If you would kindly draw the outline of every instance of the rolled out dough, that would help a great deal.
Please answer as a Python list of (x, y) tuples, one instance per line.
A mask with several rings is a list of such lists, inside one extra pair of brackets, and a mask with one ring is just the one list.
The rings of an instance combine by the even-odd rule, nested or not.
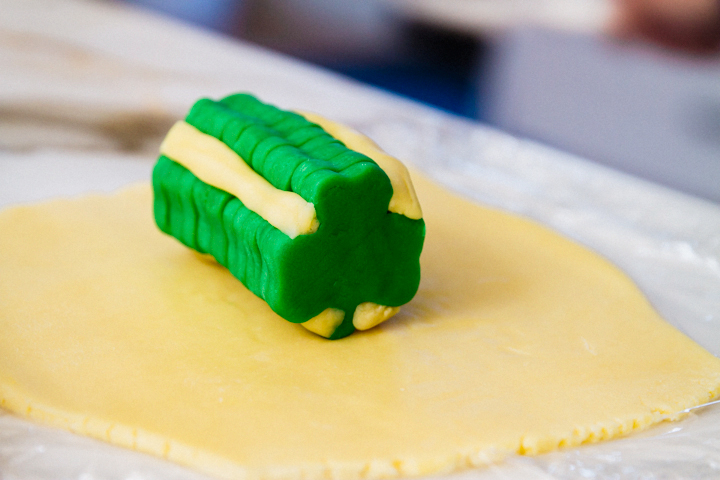
[(422, 259), (423, 278), (417, 297), (395, 318), (377, 328), (330, 342), (278, 318), (223, 268), (200, 258), (157, 230), (152, 221), (150, 189), (137, 186), (112, 196), (91, 196), (10, 209), (0, 214), (0, 394), (3, 407), (20, 415), (167, 458), (225, 478), (353, 478), (429, 474), (489, 463), (509, 453), (531, 454), (618, 436), (679, 415), (682, 410), (711, 400), (720, 392), (720, 361), (662, 320), (628, 278), (599, 256), (530, 221), (468, 203), (420, 178), (415, 178), (429, 233)]

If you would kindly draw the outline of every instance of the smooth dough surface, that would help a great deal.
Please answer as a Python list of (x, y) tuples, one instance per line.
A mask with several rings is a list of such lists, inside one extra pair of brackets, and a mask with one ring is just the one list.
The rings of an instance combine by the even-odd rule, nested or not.
[(331, 342), (282, 320), (219, 265), (201, 259), (153, 226), (150, 188), (140, 185), (113, 196), (92, 196), (10, 209), (0, 214), (0, 396), (3, 407), (23, 416), (161, 456), (225, 478), (351, 478), (427, 474), (484, 464), (513, 452), (531, 454), (620, 435), (678, 415), (683, 409), (709, 401), (720, 392), (720, 362), (660, 318), (628, 278), (599, 256), (530, 221), (468, 203), (419, 178), (414, 178), (427, 223), (427, 237), (422, 259), (422, 282), (417, 296), (394, 318), (379, 327)]

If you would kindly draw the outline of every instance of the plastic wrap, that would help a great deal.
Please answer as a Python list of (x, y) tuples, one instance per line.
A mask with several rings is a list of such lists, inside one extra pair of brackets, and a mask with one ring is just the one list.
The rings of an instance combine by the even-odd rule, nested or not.
[[(627, 271), (666, 319), (717, 356), (720, 352), (720, 207), (601, 167), (580, 159), (476, 125), (468, 124), (439, 114), (420, 118), (372, 119), (355, 125), (380, 143), (387, 151), (407, 160), (445, 185), (475, 200), (534, 218), (599, 252)], [(501, 464), (451, 475), (444, 478), (511, 479), (699, 479), (720, 477), (720, 403), (693, 409), (683, 421), (666, 423), (629, 437), (533, 457), (511, 457)], [(0, 413), (0, 479), (5, 480), (116, 480), (202, 479), (206, 477), (169, 462), (62, 431), (37, 425), (5, 413)], [(110, 191), (122, 185), (149, 178), (151, 161), (119, 155), (38, 151), (19, 158), (0, 154), (0, 206), (89, 191)]]

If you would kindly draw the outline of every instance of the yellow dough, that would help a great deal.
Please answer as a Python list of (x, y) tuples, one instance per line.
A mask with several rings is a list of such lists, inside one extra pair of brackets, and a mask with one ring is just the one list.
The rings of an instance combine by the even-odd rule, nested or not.
[(259, 215), (273, 226), (291, 238), (304, 234), (314, 233), (319, 227), (314, 205), (306, 201), (297, 193), (278, 189), (249, 166), (239, 155), (223, 142), (198, 130), (184, 121), (177, 121), (170, 130), (161, 145), (160, 152), (178, 162), (197, 176), (202, 181), (231, 194), (239, 199), (243, 205)]
[(4, 408), (32, 419), (158, 455), (224, 478), (315, 479), (400, 476), (435, 473), (488, 463), (510, 453), (531, 454), (613, 437), (680, 415), (683, 409), (712, 400), (720, 390), (720, 361), (662, 320), (628, 278), (597, 255), (532, 222), (462, 201), (420, 178), (414, 178), (427, 225), (426, 246), (421, 260), (423, 275), (418, 295), (396, 317), (373, 329), (331, 342), (279, 319), (221, 266), (198, 257), (174, 240), (158, 232), (152, 221), (150, 188), (140, 185), (113, 196), (93, 196), (10, 209), (0, 214), (0, 397)]

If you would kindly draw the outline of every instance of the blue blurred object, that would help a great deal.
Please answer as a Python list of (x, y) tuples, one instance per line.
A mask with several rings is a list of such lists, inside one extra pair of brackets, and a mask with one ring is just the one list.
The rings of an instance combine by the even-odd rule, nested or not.
[(360, 81), (439, 108), (454, 114), (471, 118), (479, 118), (479, 112), (474, 68), (477, 45), (475, 39), (405, 22), (375, 3), (354, 4), (350, 1), (312, 0), (123, 0), (197, 25), (242, 38), (325, 67)]
[(479, 118), (479, 112), (474, 78), (466, 68), (445, 68), (441, 65), (425, 63), (403, 63), (384, 65), (359, 65), (344, 67), (334, 67), (336, 71), (355, 79), (398, 94), (432, 105), (451, 113), (470, 118)]
[(439, 108), (454, 114), (474, 119), (481, 118), (478, 96), (477, 65), (482, 58), (482, 43), (473, 38), (429, 27), (406, 23), (403, 27), (405, 47), (402, 55), (387, 61), (345, 63), (339, 62), (327, 62), (325, 66), (358, 80)]
[(236, 28), (237, 13), (241, 11), (243, 6), (243, 0), (175, 0), (171, 1), (165, 0), (122, 0), (128, 3), (138, 5), (188, 22), (214, 30), (230, 33)]
[(483, 59), (483, 44), (475, 38), (441, 29), (410, 23), (404, 23), (397, 27), (403, 32), (403, 46), (400, 54), (387, 60), (351, 62), (333, 61), (321, 62), (325, 66), (357, 80), (439, 108), (454, 114), (474, 119), (481, 118), (477, 75), (479, 71), (478, 65)]

